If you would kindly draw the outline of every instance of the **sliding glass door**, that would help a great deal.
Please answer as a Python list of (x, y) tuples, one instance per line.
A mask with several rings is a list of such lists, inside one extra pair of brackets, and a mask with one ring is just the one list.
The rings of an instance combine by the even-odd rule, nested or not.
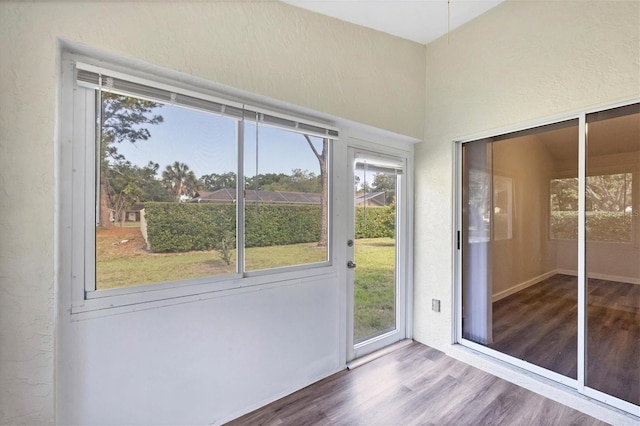
[(632, 412), (640, 406), (640, 214), (640, 104), (632, 104), (542, 126), (461, 143), (459, 153), (458, 243), (459, 313), (458, 338), (463, 344), (575, 388), (586, 394)]
[[(577, 270), (577, 203), (558, 198), (555, 187), (559, 178), (576, 183), (578, 170), (578, 120), (572, 120), (467, 143), (462, 146), (462, 265), (462, 301), (463, 310), (462, 335), (465, 339), (570, 378), (577, 379)], [(575, 237), (562, 240), (558, 249), (559, 229)], [(562, 250), (563, 272), (558, 273), (558, 250)]]
[(638, 104), (587, 115), (585, 208), (587, 299), (586, 348), (586, 386), (640, 406), (640, 206), (639, 180), (640, 164), (640, 109)]

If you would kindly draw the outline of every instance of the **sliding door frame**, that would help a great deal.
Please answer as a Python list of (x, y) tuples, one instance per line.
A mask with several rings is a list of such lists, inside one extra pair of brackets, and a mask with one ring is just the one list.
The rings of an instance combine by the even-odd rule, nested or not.
[[(452, 236), (453, 260), (453, 287), (454, 291), (452, 343), (459, 344), (517, 367), (575, 389), (579, 393), (640, 417), (640, 406), (631, 403), (589, 387), (586, 384), (587, 356), (587, 287), (586, 242), (586, 193), (587, 131), (586, 117), (590, 114), (639, 103), (640, 98), (631, 98), (624, 101), (608, 104), (570, 114), (562, 115), (503, 128), (490, 132), (475, 134), (453, 140), (453, 179), (454, 183), (453, 214), (454, 231)], [(466, 143), (565, 121), (578, 119), (579, 134), (578, 147), (578, 178), (579, 182), (578, 193), (579, 202), (578, 209), (578, 282), (577, 379), (573, 379), (464, 338), (462, 327), (462, 284), (463, 267), (462, 258), (464, 245), (462, 240), (463, 208), (463, 164), (462, 147)]]

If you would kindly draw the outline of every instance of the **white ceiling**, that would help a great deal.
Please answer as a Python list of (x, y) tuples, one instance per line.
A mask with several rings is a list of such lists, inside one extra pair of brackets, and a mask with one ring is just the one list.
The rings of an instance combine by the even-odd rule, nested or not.
[(449, 5), (447, 0), (282, 0), (286, 3), (332, 17), (420, 43), (425, 44), (447, 33), (448, 28), (452, 30), (471, 20), (502, 2), (504, 0), (450, 0)]

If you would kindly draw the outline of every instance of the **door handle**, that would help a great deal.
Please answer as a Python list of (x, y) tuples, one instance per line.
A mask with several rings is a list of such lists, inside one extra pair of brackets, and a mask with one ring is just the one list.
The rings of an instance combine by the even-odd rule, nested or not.
[(356, 268), (356, 264), (352, 261), (351, 260), (347, 262), (347, 267), (350, 269)]

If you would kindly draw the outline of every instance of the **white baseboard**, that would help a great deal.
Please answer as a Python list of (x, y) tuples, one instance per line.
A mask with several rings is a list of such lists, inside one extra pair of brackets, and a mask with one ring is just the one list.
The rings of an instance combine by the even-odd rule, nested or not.
[(492, 297), (492, 301), (495, 302), (501, 299), (534, 285), (547, 279), (557, 274), (557, 270), (553, 270), (546, 273), (540, 275), (502, 291), (495, 293)]
[[(577, 270), (556, 269), (538, 276), (497, 293), (492, 296), (492, 302), (495, 302), (547, 279), (557, 274), (577, 276)], [(594, 273), (591, 273), (587, 276), (590, 278), (616, 282), (640, 285), (640, 278), (618, 276)]]
[[(640, 285), (640, 278), (629, 277), (619, 276), (604, 274), (593, 273), (589, 273), (588, 276), (589, 278), (598, 279), (609, 281)], [(557, 269), (555, 273), (559, 274), (574, 276), (577, 276), (577, 271), (575, 270)]]

